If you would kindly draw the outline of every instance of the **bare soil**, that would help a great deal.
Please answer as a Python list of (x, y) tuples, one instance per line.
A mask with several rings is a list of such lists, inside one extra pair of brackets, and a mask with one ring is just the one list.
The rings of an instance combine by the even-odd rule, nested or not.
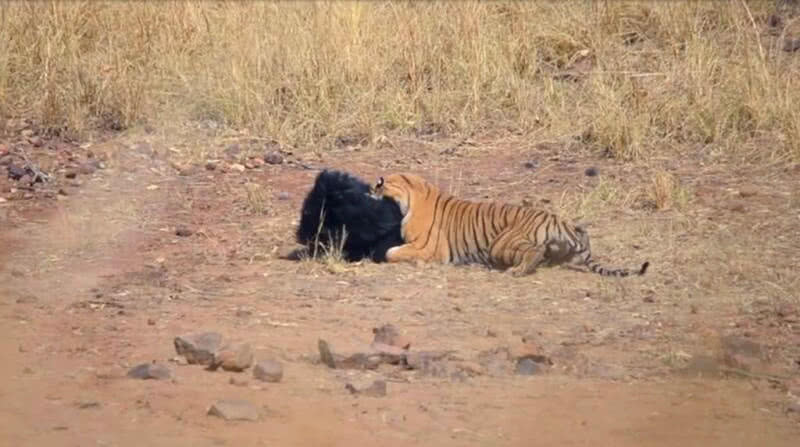
[[(61, 198), (37, 196), (0, 203), (0, 434), (3, 445), (203, 446), (208, 445), (390, 445), (795, 446), (800, 438), (800, 419), (794, 411), (800, 391), (800, 315), (796, 267), (800, 261), (798, 171), (795, 166), (754, 164), (704, 155), (678, 162), (624, 163), (587, 154), (568, 141), (407, 139), (373, 148), (344, 147), (325, 155), (283, 153), (285, 161), (239, 172), (228, 168), (232, 157), (264, 154), (264, 141), (205, 133), (175, 137), (143, 133), (115, 137), (83, 147), (104, 159), (106, 168), (77, 178), (84, 181)], [(465, 198), (531, 203), (584, 212), (596, 257), (614, 266), (634, 267), (649, 259), (652, 266), (645, 277), (611, 279), (563, 268), (546, 268), (524, 279), (476, 267), (292, 261), (282, 258), (294, 248), (294, 230), (303, 198), (321, 167), (341, 168), (370, 181), (387, 171), (416, 171)], [(450, 350), (460, 374), (431, 374), (384, 365), (373, 371), (330, 369), (318, 361), (317, 340), (325, 338), (338, 353), (358, 352), (372, 340), (372, 328), (391, 322), (412, 342), (412, 350)], [(175, 361), (174, 336), (203, 330), (218, 331), (227, 339), (251, 342), (257, 356), (283, 362), (284, 378), (279, 384), (254, 381), (252, 373), (214, 372)], [(518, 346), (523, 337), (536, 343), (553, 364), (539, 375), (523, 376), (484, 361), (494, 349)], [(230, 422), (205, 414), (216, 399), (248, 399), (263, 411), (257, 422)], [(687, 197), (659, 210), (650, 198), (654, 166), (674, 173)], [(125, 377), (129, 368), (152, 360), (169, 366), (175, 380), (136, 380)], [(388, 381), (386, 397), (351, 395), (345, 384), (368, 384), (377, 379)], [(757, 354), (725, 344), (732, 337), (758, 349)], [(29, 150), (33, 157), (46, 157), (47, 145)], [(189, 236), (176, 236), (178, 226), (192, 230)], [(229, 383), (232, 376), (248, 382), (243, 387)], [(213, 171), (205, 168), (207, 160), (220, 160)], [(586, 176), (589, 166), (600, 175)]]

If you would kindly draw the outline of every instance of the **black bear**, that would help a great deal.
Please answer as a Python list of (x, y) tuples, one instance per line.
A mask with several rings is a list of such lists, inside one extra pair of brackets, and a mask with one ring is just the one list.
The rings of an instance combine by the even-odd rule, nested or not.
[[(317, 176), (313, 187), (304, 200), (301, 211), (300, 222), (296, 232), (296, 239), (311, 255), (323, 253), (326, 246), (342, 247), (342, 255), (346, 261), (352, 262), (368, 258), (376, 262), (385, 262), (387, 250), (394, 246), (402, 245), (401, 226), (402, 215), (397, 204), (391, 199), (375, 199), (369, 196), (369, 185), (358, 178), (343, 172), (331, 170), (325, 170)], [(347, 233), (344, 243), (340, 245), (343, 227)]]

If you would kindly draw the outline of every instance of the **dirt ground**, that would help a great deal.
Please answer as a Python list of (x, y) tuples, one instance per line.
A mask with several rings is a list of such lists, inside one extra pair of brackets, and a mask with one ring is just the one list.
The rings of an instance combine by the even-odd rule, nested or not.
[[(586, 154), (570, 140), (547, 142), (497, 138), (455, 141), (423, 137), (381, 142), (370, 148), (344, 146), (331, 154), (282, 154), (283, 163), (262, 165), (246, 157), (272, 150), (269, 142), (230, 133), (202, 130), (173, 135), (141, 132), (81, 145), (10, 139), (6, 149), (25, 146), (34, 160), (69, 149), (74, 157), (90, 152), (104, 167), (66, 179), (69, 168), (53, 168), (56, 194), (23, 193), (0, 203), (0, 437), (3, 445), (115, 446), (326, 445), (549, 446), (796, 446), (800, 435), (800, 301), (796, 268), (800, 261), (798, 168), (788, 165), (729, 160), (702, 153), (693, 159), (625, 163)], [(288, 261), (302, 199), (322, 166), (343, 169), (370, 181), (387, 172), (406, 170), (420, 173), (462, 197), (532, 203), (581, 214), (589, 229), (596, 258), (614, 266), (634, 267), (648, 259), (652, 265), (646, 276), (614, 280), (563, 268), (548, 268), (522, 279), (476, 267)], [(332, 369), (319, 362), (318, 339), (326, 339), (337, 353), (359, 352), (373, 340), (372, 329), (391, 322), (411, 341), (411, 350), (451, 351), (446, 373), (384, 365), (374, 370)], [(218, 331), (228, 340), (251, 342), (257, 359), (271, 358), (282, 362), (285, 374), (279, 384), (254, 381), (251, 372), (210, 371), (177, 361), (173, 338), (198, 331)], [(524, 336), (550, 361), (535, 375), (520, 375), (498, 352), (517, 349)], [(206, 414), (217, 399), (246, 399), (260, 408), (259, 421), (227, 421)], [(154, 361), (171, 368), (173, 380), (135, 380), (125, 376), (134, 365)], [(386, 396), (352, 395), (345, 385), (364, 386), (379, 378), (388, 382)], [(675, 183), (660, 198), (657, 172), (670, 172)], [(175, 235), (179, 227), (190, 229), (190, 236)], [(254, 165), (240, 172), (234, 161)], [(585, 175), (590, 166), (600, 175)]]

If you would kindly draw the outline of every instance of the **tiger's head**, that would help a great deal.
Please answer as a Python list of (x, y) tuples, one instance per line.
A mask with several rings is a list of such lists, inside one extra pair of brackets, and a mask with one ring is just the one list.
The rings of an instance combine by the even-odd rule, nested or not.
[(400, 173), (402, 174), (392, 174), (386, 177), (380, 177), (376, 183), (370, 187), (370, 195), (374, 198), (379, 199), (387, 197), (395, 201), (398, 205), (403, 215), (407, 215), (412, 202), (424, 198), (431, 186), (421, 177), (414, 174)]

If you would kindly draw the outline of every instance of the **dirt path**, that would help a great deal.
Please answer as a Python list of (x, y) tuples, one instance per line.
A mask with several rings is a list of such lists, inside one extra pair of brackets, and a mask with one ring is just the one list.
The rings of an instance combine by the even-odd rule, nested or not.
[[(716, 377), (717, 363), (678, 374), (688, 358), (697, 358), (733, 321), (767, 349), (798, 336), (794, 325), (759, 326), (741, 312), (738, 297), (752, 291), (746, 282), (718, 290), (717, 298), (696, 298), (689, 290), (675, 291), (675, 281), (689, 282), (678, 255), (660, 256), (652, 277), (617, 283), (555, 269), (525, 280), (473, 268), (319, 264), (279, 259), (291, 246), (292, 222), (315, 173), (284, 164), (238, 174), (203, 171), (177, 177), (164, 159), (130, 150), (122, 153), (67, 200), (10, 215), (0, 246), (0, 430), (2, 445), (170, 445), (478, 445), (707, 446), (796, 445), (800, 430), (797, 419), (784, 414), (786, 388), (763, 378), (772, 373), (791, 377), (795, 350), (771, 351), (769, 374), (752, 370), (750, 379)], [(580, 182), (581, 162), (553, 162), (545, 168), (559, 175), (516, 173), (531, 154), (547, 161), (548, 153), (489, 153), (476, 149), (457, 157), (425, 155), (431, 151), (392, 152), (392, 161), (366, 154), (332, 155), (332, 163), (368, 178), (386, 169), (418, 169), (462, 189), (463, 196), (518, 199), (556, 195)], [(452, 350), (466, 374), (439, 376), (389, 367), (371, 371), (331, 370), (317, 362), (317, 339), (328, 339), (339, 353), (357, 351), (372, 339), (371, 329), (389, 321), (402, 329), (418, 350)], [(253, 345), (257, 358), (275, 358), (284, 364), (284, 379), (278, 384), (254, 382), (250, 373), (211, 372), (169, 362), (174, 356), (173, 337), (198, 330), (213, 330)], [(522, 335), (533, 337), (555, 364), (547, 374), (521, 376), (481, 363), (487, 351), (516, 344)], [(619, 236), (596, 234), (605, 257), (633, 263), (643, 255), (630, 247), (648, 239), (636, 219), (656, 225), (646, 214), (621, 215), (593, 213), (596, 228), (611, 219), (621, 220)], [(205, 415), (212, 402), (220, 399), (245, 398), (263, 410), (259, 422), (227, 422)], [(173, 381), (138, 381), (124, 377), (130, 366), (155, 360), (170, 367)], [(386, 397), (352, 396), (344, 384), (365, 384), (379, 378), (389, 382)], [(699, 230), (677, 230), (672, 241), (704, 237)], [(194, 229), (191, 238), (174, 235), (178, 224)], [(470, 166), (487, 175), (464, 180)], [(258, 195), (246, 186), (249, 181), (263, 186)], [(230, 384), (231, 377), (248, 381), (244, 387)], [(622, 173), (610, 164), (600, 169)]]

